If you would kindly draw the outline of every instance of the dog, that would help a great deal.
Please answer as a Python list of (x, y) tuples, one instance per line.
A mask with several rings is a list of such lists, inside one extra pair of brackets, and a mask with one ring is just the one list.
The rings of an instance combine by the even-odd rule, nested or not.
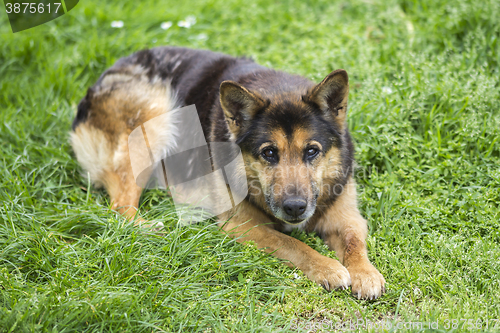
[[(156, 134), (150, 135), (148, 145), (151, 150), (160, 150), (183, 139), (176, 131), (173, 109), (195, 104), (206, 142), (232, 142), (240, 148), (244, 163), (243, 174), (249, 184), (248, 193), (242, 202), (217, 217), (221, 227), (240, 242), (253, 241), (258, 247), (298, 268), (311, 280), (330, 290), (351, 288), (352, 294), (359, 299), (376, 299), (385, 292), (385, 279), (368, 259), (366, 244), (367, 223), (357, 208), (356, 185), (353, 178), (354, 148), (346, 123), (349, 87), (347, 71), (340, 69), (331, 72), (318, 85), (305, 78), (260, 66), (251, 60), (208, 51), (176, 47), (160, 47), (141, 51), (119, 60), (102, 74), (79, 104), (70, 135), (71, 143), (77, 159), (94, 184), (104, 186), (110, 196), (113, 209), (140, 224), (147, 222), (136, 216), (142, 190), (133, 175), (128, 139), (132, 131), (148, 121), (163, 115)], [(318, 233), (340, 260), (323, 256), (302, 242), (286, 234), (295, 228)]]

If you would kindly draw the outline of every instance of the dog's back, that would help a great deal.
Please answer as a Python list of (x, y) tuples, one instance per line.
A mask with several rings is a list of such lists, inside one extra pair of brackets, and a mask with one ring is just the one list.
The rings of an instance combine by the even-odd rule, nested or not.
[[(188, 105), (196, 105), (201, 120), (207, 120), (213, 105), (216, 101), (220, 83), (229, 78), (233, 79), (267, 69), (246, 58), (237, 58), (215, 52), (176, 47), (159, 47), (153, 49), (140, 51), (130, 56), (119, 59), (116, 63), (102, 74), (94, 86), (90, 88), (86, 97), (80, 102), (77, 115), (73, 124), (73, 131), (82, 123), (93, 117), (99, 117), (95, 113), (91, 115), (91, 109), (101, 101), (100, 97), (111, 98), (120, 94), (146, 96), (148, 92), (157, 89), (163, 89), (170, 93), (169, 99), (178, 107)], [(127, 111), (122, 109), (112, 115), (107, 108), (99, 112), (106, 112), (115, 119), (125, 118), (130, 119), (133, 111), (130, 107)], [(133, 125), (137, 125), (145, 120), (146, 115), (142, 115)], [(172, 107), (171, 103), (167, 103), (166, 108)], [(206, 121), (201, 122), (207, 126)]]

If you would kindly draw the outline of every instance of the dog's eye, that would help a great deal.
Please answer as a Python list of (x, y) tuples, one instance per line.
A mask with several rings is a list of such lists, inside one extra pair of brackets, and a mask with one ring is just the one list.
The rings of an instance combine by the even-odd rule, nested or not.
[(273, 162), (275, 161), (277, 157), (277, 153), (276, 153), (275, 149), (271, 148), (266, 148), (268, 149), (263, 150), (261, 154), (262, 154), (263, 158), (271, 162)]
[(317, 156), (320, 150), (314, 147), (309, 147), (311, 148), (307, 148), (306, 153), (306, 158), (310, 160)]

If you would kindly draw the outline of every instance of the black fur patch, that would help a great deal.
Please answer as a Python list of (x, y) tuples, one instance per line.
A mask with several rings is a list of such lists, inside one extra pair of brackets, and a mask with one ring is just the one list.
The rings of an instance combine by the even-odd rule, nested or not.
[(200, 79), (189, 89), (185, 98), (185, 105), (190, 105), (195, 104), (197, 108), (201, 123), (206, 137), (209, 132), (208, 120), (209, 120), (211, 109), (215, 101), (218, 96), (218, 92), (221, 81), (220, 78), (228, 67), (232, 66), (236, 61), (236, 59), (228, 57), (223, 57), (214, 61), (208, 66), (202, 69), (199, 74)]
[(86, 95), (80, 102), (77, 109), (77, 114), (72, 124), (72, 130), (74, 131), (79, 124), (86, 121), (88, 118), (91, 106), (91, 102), (93, 95), (93, 93), (92, 88), (89, 88)]

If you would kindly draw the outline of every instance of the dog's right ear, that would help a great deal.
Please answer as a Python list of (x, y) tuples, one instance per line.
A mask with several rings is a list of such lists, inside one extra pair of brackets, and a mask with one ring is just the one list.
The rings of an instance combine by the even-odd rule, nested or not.
[(223, 111), (230, 130), (233, 134), (237, 135), (249, 120), (250, 121), (258, 111), (266, 107), (269, 103), (257, 94), (252, 92), (235, 82), (231, 81), (225, 81), (221, 83), (220, 90), (220, 100)]
[(339, 128), (343, 131), (346, 127), (348, 98), (349, 90), (348, 76), (346, 71), (342, 69), (339, 69), (332, 72), (324, 78), (324, 80), (309, 91), (307, 95), (303, 96), (303, 100), (307, 103), (312, 103), (322, 110), (326, 118), (332, 120), (338, 124)]

